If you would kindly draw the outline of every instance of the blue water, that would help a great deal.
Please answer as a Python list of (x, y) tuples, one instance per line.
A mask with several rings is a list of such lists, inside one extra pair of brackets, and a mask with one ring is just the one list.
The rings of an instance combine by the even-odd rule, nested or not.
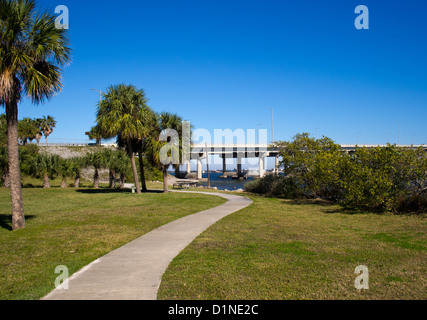
[[(220, 190), (234, 190), (242, 188), (243, 190), (245, 184), (253, 180), (253, 178), (249, 178), (246, 180), (236, 180), (229, 178), (225, 179), (219, 177), (223, 175), (221, 173), (210, 173), (211, 187), (217, 187), (219, 191)], [(204, 186), (208, 186), (208, 182), (207, 181), (205, 182), (201, 182), (197, 185)], [(207, 173), (203, 173), (202, 178), (206, 178), (207, 180)]]

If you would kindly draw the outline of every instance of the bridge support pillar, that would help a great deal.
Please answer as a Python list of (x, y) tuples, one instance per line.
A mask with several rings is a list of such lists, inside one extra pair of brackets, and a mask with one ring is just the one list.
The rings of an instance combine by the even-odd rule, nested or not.
[(226, 159), (225, 154), (222, 159), (223, 161), (223, 169), (222, 172), (223, 170), (223, 175), (225, 175), (226, 171)]
[(238, 178), (243, 177), (242, 164), (242, 160), (241, 158), (237, 158), (237, 172)]
[(276, 175), (278, 174), (279, 160), (279, 156), (276, 156), (275, 159), (275, 167), (274, 171)]
[(187, 162), (187, 174), (190, 174), (191, 172), (191, 164), (189, 159)]
[(200, 179), (198, 180), (202, 179), (202, 163), (201, 159), (197, 159), (197, 179)]
[(260, 178), (263, 178), (265, 174), (265, 161), (264, 163), (265, 158), (260, 156), (259, 159), (259, 172)]

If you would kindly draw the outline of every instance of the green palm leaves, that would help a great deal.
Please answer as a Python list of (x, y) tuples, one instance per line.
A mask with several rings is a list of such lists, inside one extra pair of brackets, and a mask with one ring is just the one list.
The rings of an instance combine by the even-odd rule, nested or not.
[(8, 134), (8, 145), (10, 185), (12, 209), (12, 229), (16, 230), (25, 227), (25, 220), (21, 186), (18, 144), (18, 104), (24, 93), (35, 103), (40, 103), (51, 98), (62, 89), (61, 74), (61, 69), (70, 62), (70, 55), (71, 51), (65, 29), (56, 29), (55, 24), (55, 18), (54, 14), (36, 12), (36, 4), (34, 0), (0, 0), (0, 105), (6, 107)]
[(61, 76), (61, 68), (69, 63), (71, 50), (65, 30), (55, 28), (55, 18), (54, 14), (36, 12), (35, 1), (29, 0), (0, 0), (0, 38), (1, 42), (0, 51), (0, 103), (4, 104), (11, 99), (19, 100), (23, 91), (37, 104), (50, 98), (62, 89)]
[(148, 131), (145, 125), (149, 112), (151, 112), (146, 104), (147, 101), (143, 90), (138, 89), (131, 85), (120, 84), (120, 85), (111, 86), (103, 96), (103, 100), (99, 104), (97, 116), (97, 122), (100, 129), (103, 133), (104, 138), (111, 138), (119, 135), (125, 140), (140, 139), (146, 135)]
[(97, 121), (98, 130), (102, 133), (103, 138), (108, 138), (119, 137), (126, 145), (128, 153), (130, 157), (135, 185), (139, 195), (141, 192), (135, 161), (135, 151), (134, 142), (143, 140), (147, 136), (150, 131), (148, 123), (152, 113), (151, 109), (146, 104), (145, 92), (131, 85), (118, 84), (110, 87), (107, 92), (103, 96), (103, 100), (98, 104)]

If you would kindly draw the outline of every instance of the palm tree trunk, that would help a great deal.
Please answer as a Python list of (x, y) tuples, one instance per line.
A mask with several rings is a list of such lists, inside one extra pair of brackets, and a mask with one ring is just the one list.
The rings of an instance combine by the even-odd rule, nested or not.
[(142, 192), (146, 192), (148, 191), (146, 186), (145, 175), (144, 167), (144, 163), (142, 155), (142, 150), (140, 149), (138, 153), (139, 153), (139, 162), (140, 170), (141, 188)]
[(114, 170), (111, 170), (110, 168), (109, 173), (109, 188), (115, 188), (115, 174)]
[(124, 187), (125, 179), (125, 175), (126, 174), (122, 173), (120, 175), (120, 179), (119, 186), (118, 184), (119, 189), (123, 189)]
[(129, 138), (128, 143), (128, 148), (131, 161), (133, 174), (134, 178), (135, 187), (136, 187), (137, 194), (141, 194), (141, 190), (138, 177), (135, 160), (135, 156), (133, 150), (131, 141)]
[(78, 176), (76, 176), (74, 181), (74, 185), (76, 189), (79, 188), (80, 182), (80, 177)]
[(97, 168), (95, 168), (94, 178), (93, 179), (93, 183), (95, 188), (99, 188), (99, 173)]
[(13, 100), (6, 103), (7, 130), (8, 142), (8, 163), (10, 184), (10, 188), (12, 211), (12, 229), (17, 230), (25, 227), (25, 220), (23, 200), (22, 193), (20, 168), (19, 157), (18, 134), (18, 108), (16, 99), (11, 99)]
[(163, 174), (163, 189), (164, 193), (168, 193), (169, 192), (168, 185), (168, 177), (167, 166), (163, 166), (162, 170)]
[(44, 173), (43, 180), (43, 188), (50, 188), (50, 177), (49, 179), (48, 173)]

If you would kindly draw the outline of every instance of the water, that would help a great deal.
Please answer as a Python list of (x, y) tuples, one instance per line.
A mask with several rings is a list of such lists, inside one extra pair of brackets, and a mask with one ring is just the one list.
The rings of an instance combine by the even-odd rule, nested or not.
[[(253, 180), (253, 178), (249, 178), (246, 180), (237, 180), (229, 178), (225, 179), (219, 177), (223, 175), (221, 174), (223, 173), (218, 173), (212, 172), (210, 173), (211, 187), (217, 187), (219, 191), (220, 190), (225, 190), (225, 189), (229, 190), (244, 189), (244, 185), (249, 182)], [(203, 181), (198, 184), (200, 186), (208, 186), (208, 182), (207, 181)], [(208, 179), (207, 178), (207, 173), (203, 173), (202, 178)]]

